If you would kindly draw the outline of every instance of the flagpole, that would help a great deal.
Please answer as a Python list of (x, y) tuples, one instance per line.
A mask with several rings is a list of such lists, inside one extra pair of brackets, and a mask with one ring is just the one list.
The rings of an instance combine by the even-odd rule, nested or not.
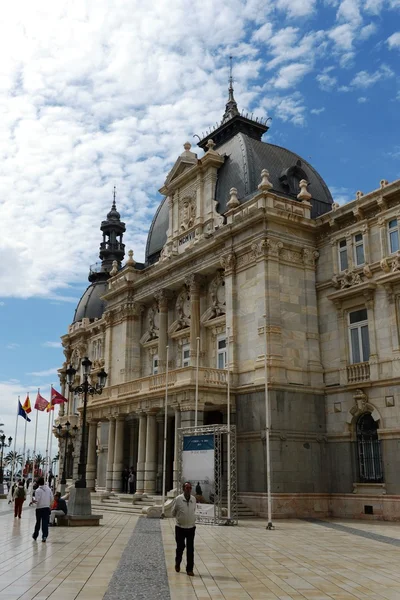
[[(50, 402), (52, 407), (51, 410), (52, 415), (51, 420), (50, 435), (50, 439), (49, 460), (49, 471), (52, 471), (51, 461), (52, 453), (53, 430), (54, 418), (54, 411), (55, 409), (53, 404), (52, 403), (52, 392), (51, 390), (50, 392)], [(51, 384), (51, 389), (52, 391), (52, 386)]]
[[(38, 415), (39, 411), (36, 407), (36, 402), (35, 405), (36, 412), (35, 427), (34, 445), (33, 456), (33, 474), (32, 478), (34, 479), (35, 475), (35, 467), (36, 455), (37, 435), (38, 419)], [(38, 396), (40, 392), (40, 388), (38, 388)]]
[(230, 353), (230, 327), (227, 327), (227, 385), (227, 430), (228, 428), (227, 437), (227, 505), (227, 520), (230, 521), (231, 517), (231, 443), (230, 420)]
[(195, 427), (197, 427), (198, 421), (198, 406), (199, 384), (199, 363), (200, 337), (196, 337), (196, 371), (195, 392)]
[(23, 455), (23, 463), (21, 469), (21, 479), (23, 479), (23, 472), (25, 467), (26, 449), (26, 441), (27, 421), (27, 415), (25, 412), (25, 419), (24, 436)]
[(166, 461), (167, 439), (167, 421), (168, 399), (168, 373), (169, 351), (169, 347), (167, 344), (166, 349), (166, 366), (165, 377), (166, 375), (165, 384), (165, 403), (164, 426), (164, 434), (163, 457), (163, 467), (162, 490), (162, 505), (161, 518), (165, 517), (164, 511), (166, 490)]
[(17, 414), (16, 417), (15, 433), (14, 440), (14, 447), (12, 465), (11, 477), (10, 486), (12, 486), (14, 477), (14, 473), (16, 450), (17, 437), (18, 423), (19, 410), (20, 396), (18, 396)]
[(48, 470), (48, 463), (49, 439), (50, 430), (51, 416), (51, 410), (49, 410), (48, 421), (48, 427), (47, 438), (46, 447), (45, 466), (45, 479), (47, 478)]

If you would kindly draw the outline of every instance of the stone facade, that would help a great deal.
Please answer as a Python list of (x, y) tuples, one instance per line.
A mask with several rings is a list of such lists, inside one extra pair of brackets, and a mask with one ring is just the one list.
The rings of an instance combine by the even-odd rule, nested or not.
[[(123, 267), (112, 272), (104, 298), (107, 307), (97, 320), (84, 318), (72, 324), (63, 339), (66, 361), (60, 372), (65, 391), (64, 371), (69, 362), (77, 367), (84, 355), (92, 359), (94, 377), (103, 366), (109, 375), (104, 394), (89, 399), (88, 486), (120, 491), (122, 468), (133, 466), (137, 473), (137, 494), (160, 492), (160, 483), (167, 356), (169, 397), (167, 463), (167, 488), (176, 488), (176, 443), (178, 427), (193, 426), (197, 357), (199, 362), (199, 425), (226, 422), (227, 383), (224, 350), (229, 335), (232, 420), (237, 423), (239, 496), (259, 513), (266, 514), (264, 367), (266, 329), (271, 417), (271, 444), (273, 507), (274, 515), (324, 515), (363, 516), (370, 505), (381, 518), (396, 518), (399, 509), (400, 481), (397, 466), (400, 459), (400, 340), (399, 336), (400, 270), (399, 236), (400, 220), (400, 181), (389, 184), (383, 180), (379, 188), (320, 216), (311, 218), (312, 202), (306, 181), (299, 182), (297, 198), (275, 193), (269, 180), (268, 163), (259, 174), (259, 188), (247, 198), (238, 198), (236, 188), (231, 188), (224, 215), (217, 212), (216, 185), (224, 157), (209, 139), (206, 153), (200, 160), (187, 143), (160, 191), (166, 197), (169, 223), (163, 248), (154, 263), (138, 267), (131, 254)], [(360, 429), (363, 415), (370, 415), (376, 426), (376, 439), (371, 445)], [(78, 404), (72, 397), (59, 421), (78, 422)], [(72, 453), (78, 458), (79, 438)]]

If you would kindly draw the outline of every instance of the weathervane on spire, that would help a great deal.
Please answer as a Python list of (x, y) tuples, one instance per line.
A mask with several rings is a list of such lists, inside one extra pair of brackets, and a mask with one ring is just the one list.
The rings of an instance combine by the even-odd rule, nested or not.
[(116, 187), (114, 184), (113, 193), (113, 203), (112, 208), (116, 210)]

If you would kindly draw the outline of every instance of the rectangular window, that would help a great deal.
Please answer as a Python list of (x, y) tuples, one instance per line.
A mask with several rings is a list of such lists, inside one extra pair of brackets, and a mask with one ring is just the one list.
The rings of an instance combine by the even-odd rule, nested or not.
[(349, 313), (349, 327), (350, 349), (350, 359), (352, 364), (367, 362), (370, 354), (369, 341), (367, 310), (366, 308)]
[(226, 338), (224, 334), (223, 336), (219, 336), (217, 339), (217, 368), (220, 369), (225, 369), (227, 366), (227, 357)]
[(182, 346), (182, 367), (186, 367), (190, 366), (190, 344), (186, 344)]
[(397, 218), (389, 221), (388, 226), (389, 237), (390, 249), (390, 253), (394, 253), (398, 251), (399, 249), (399, 237), (398, 222)]
[(344, 270), (348, 269), (348, 265), (347, 246), (346, 239), (343, 239), (339, 241), (338, 249), (339, 251), (339, 265), (340, 271), (344, 271)]
[(154, 375), (158, 374), (159, 364), (158, 354), (153, 356), (152, 365), (152, 374)]
[(364, 249), (363, 236), (360, 232), (354, 236), (354, 244), (355, 262), (356, 266), (365, 264)]

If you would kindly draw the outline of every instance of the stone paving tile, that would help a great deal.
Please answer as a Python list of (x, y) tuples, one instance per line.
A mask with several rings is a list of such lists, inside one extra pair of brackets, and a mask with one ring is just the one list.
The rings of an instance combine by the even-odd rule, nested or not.
[[(182, 589), (190, 599), (203, 597), (205, 588), (211, 598), (231, 600), (357, 600), (400, 600), (400, 549), (397, 542), (400, 538), (400, 525), (374, 522), (364, 523), (340, 521), (340, 527), (323, 527), (323, 523), (307, 522), (297, 520), (277, 521), (275, 531), (266, 531), (264, 522), (260, 520), (240, 522), (238, 527), (216, 527), (201, 525), (197, 526), (195, 544), (195, 578), (188, 578), (185, 573), (176, 574), (173, 569), (175, 548), (174, 535), (174, 523), (170, 520), (162, 523), (163, 538), (172, 600), (182, 598)], [(196, 579), (201, 579), (205, 587), (198, 586)]]

